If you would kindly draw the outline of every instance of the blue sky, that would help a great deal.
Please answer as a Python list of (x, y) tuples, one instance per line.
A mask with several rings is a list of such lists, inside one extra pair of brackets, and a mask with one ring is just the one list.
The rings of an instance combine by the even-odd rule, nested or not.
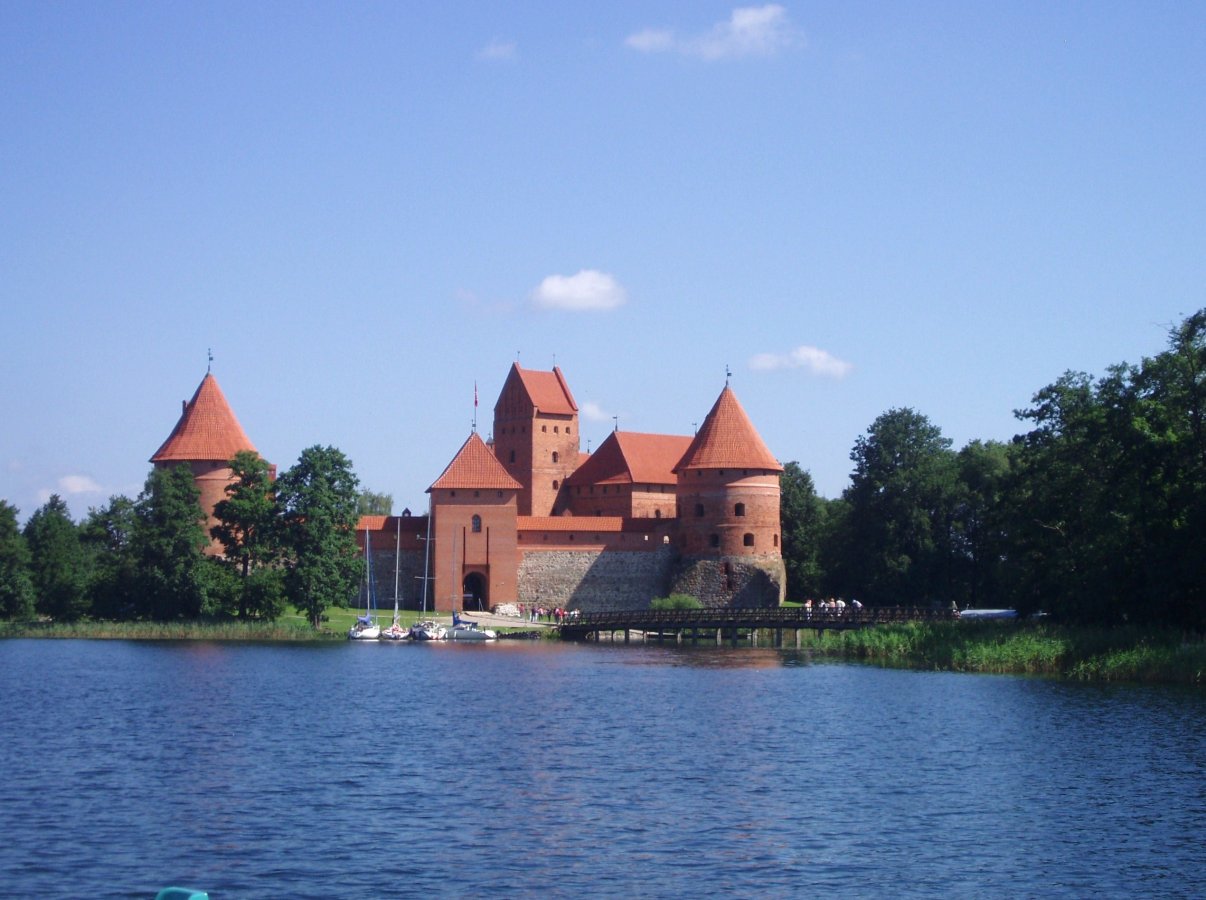
[(283, 470), (309, 445), (333, 444), (349, 455), (363, 484), (414, 510), (471, 429), (475, 382), (483, 435), (508, 366), (562, 367), (582, 409), (582, 436), (596, 448), (611, 429), (690, 434), (725, 384), (725, 373), (773, 453), (810, 470), (822, 495), (837, 496), (849, 481), (851, 446), (881, 412), (917, 408), (955, 442), (1009, 438), (1023, 429), (1012, 413), (1067, 369), (1093, 372), (1163, 350), (1168, 327), (1206, 304), (1206, 8), (1197, 3), (840, 3), (737, 6), (731, 3), (47, 3), (0, 3), (0, 495), (28, 515), (54, 490), (81, 516), (116, 492), (134, 496), (214, 351), (213, 371), (252, 441)]

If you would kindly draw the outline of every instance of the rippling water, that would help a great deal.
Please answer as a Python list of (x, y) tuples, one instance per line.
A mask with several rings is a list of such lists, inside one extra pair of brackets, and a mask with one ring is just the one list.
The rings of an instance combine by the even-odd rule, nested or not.
[(899, 671), (812, 662), (792, 651), (501, 643), (493, 646), (295, 645), (2, 641), (0, 653), (0, 895), (149, 897), (169, 883), (209, 890), (211, 898), (528, 895), (680, 896), (686, 894), (888, 896), (1201, 896), (1206, 886), (1206, 700), (1201, 691), (1067, 684), (1044, 680)]

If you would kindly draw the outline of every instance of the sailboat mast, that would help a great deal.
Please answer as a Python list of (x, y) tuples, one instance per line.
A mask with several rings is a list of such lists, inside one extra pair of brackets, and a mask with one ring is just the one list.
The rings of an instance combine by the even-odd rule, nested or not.
[(425, 557), (424, 572), (422, 588), (423, 593), (422, 600), (422, 605), (423, 617), (426, 618), (426, 602), (429, 574), (430, 551), (432, 516), (432, 505), (429, 497), (429, 510), (427, 520), (427, 534), (425, 542)]
[(399, 518), (396, 522), (395, 572), (394, 595), (394, 619), (396, 624), (399, 610), (399, 599), (398, 595), (399, 585), (400, 551), (400, 534), (401, 522)]

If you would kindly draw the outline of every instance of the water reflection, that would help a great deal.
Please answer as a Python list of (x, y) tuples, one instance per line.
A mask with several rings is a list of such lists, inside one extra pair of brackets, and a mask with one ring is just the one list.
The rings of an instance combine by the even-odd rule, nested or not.
[(680, 896), (686, 888), (741, 895), (888, 894), (903, 896), (1192, 895), (1206, 866), (1203, 848), (1206, 702), (1200, 692), (812, 664), (806, 652), (741, 648), (531, 644), (440, 649), (0, 641), (0, 884), (11, 896), (61, 895), (65, 878), (86, 872), (90, 896), (147, 896), (171, 881), (195, 884), (218, 896), (568, 895)]

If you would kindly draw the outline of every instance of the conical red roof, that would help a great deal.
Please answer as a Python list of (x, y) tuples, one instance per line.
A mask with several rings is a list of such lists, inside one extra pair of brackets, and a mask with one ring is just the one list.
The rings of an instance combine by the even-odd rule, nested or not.
[(207, 373), (191, 400), (186, 404), (178, 422), (166, 441), (151, 458), (151, 462), (178, 461), (227, 461), (240, 451), (247, 450), (258, 453), (236, 418), (213, 375)]
[(522, 487), (505, 469), (477, 432), (472, 432), (448, 466), (428, 490), (443, 489), (493, 489), (518, 490)]
[(782, 467), (766, 446), (730, 387), (727, 383), (691, 444), (675, 468), (675, 472), (693, 469), (759, 469), (782, 471)]

